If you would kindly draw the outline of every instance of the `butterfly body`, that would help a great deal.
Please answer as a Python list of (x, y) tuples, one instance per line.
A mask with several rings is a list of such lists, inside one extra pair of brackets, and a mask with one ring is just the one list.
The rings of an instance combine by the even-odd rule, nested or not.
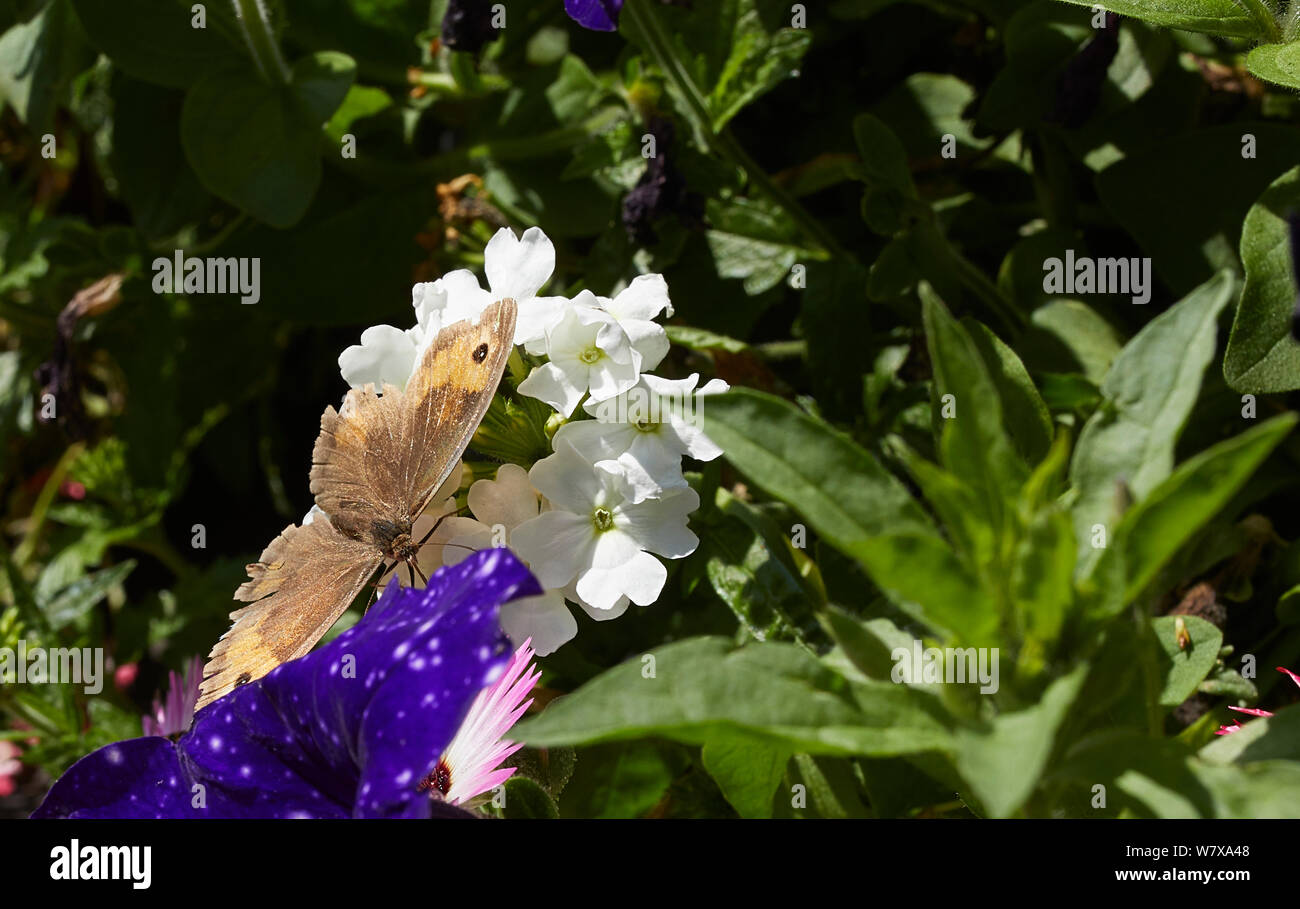
[(308, 652), (350, 604), (384, 561), (399, 561), (415, 567), (419, 544), (412, 536), (413, 523), (455, 467), (487, 409), (513, 347), (517, 306), (508, 298), (487, 306), (476, 324), (465, 321), (444, 327), (422, 357), (403, 390), (386, 383), (378, 393), (370, 386), (349, 391), (340, 409), (326, 408), (313, 452), (309, 487), (324, 515), (303, 526), (289, 525), (247, 569), (250, 579), (236, 590), (235, 599), (250, 605), (231, 613), (233, 625), (211, 651), (205, 670), (198, 710), (234, 688)]

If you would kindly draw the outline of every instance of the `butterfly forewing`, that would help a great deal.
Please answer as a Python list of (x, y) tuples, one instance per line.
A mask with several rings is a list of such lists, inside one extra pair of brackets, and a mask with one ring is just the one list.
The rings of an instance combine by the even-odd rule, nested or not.
[(443, 330), (408, 384), (402, 398), (410, 401), (401, 453), (401, 473), (412, 494), (410, 501), (412, 518), (419, 515), (434, 492), (445, 481), (464, 452), (490, 404), (512, 350), (518, 305), (509, 297), (486, 307), (477, 324), (462, 321)]

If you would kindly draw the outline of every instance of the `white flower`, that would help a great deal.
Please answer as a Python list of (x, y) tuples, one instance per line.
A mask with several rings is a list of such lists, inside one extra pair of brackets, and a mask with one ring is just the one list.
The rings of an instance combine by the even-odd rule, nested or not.
[(641, 369), (642, 359), (625, 330), (615, 317), (597, 305), (595, 295), (583, 290), (572, 302), (557, 323), (546, 331), (546, 350), (550, 361), (534, 369), (519, 387), (520, 393), (543, 400), (567, 418), (589, 390), (593, 401), (615, 396), (635, 385)]
[(670, 318), (673, 312), (665, 280), (660, 274), (639, 275), (631, 284), (612, 299), (598, 297), (598, 304), (617, 319), (642, 359), (640, 370), (647, 371), (654, 369), (669, 351), (669, 342), (665, 328), (653, 321), (662, 311)]
[(588, 461), (618, 460), (633, 491), (632, 502), (638, 503), (663, 491), (687, 486), (681, 467), (681, 458), (686, 455), (702, 461), (712, 460), (722, 454), (722, 449), (709, 439), (700, 428), (699, 413), (704, 405), (701, 397), (726, 391), (729, 384), (719, 379), (712, 380), (697, 391), (698, 372), (685, 379), (671, 380), (644, 373), (637, 384), (619, 396), (603, 401), (589, 401), (584, 408), (597, 419), (566, 423), (555, 434), (556, 445), (562, 442), (570, 444)]
[(547, 327), (558, 320), (568, 300), (562, 297), (537, 297), (537, 293), (549, 279), (554, 268), (555, 251), (552, 243), (539, 228), (531, 227), (518, 239), (509, 228), (500, 229), (489, 242), (484, 253), (484, 267), (491, 290), (484, 290), (472, 272), (460, 268), (434, 281), (413, 286), (412, 300), (417, 325), (405, 331), (383, 324), (364, 330), (360, 344), (348, 347), (339, 357), (339, 366), (345, 380), (356, 389), (372, 382), (378, 389), (385, 382), (403, 389), (419, 358), (443, 327), (466, 319), (475, 320), (490, 303), (511, 296), (519, 306), (514, 344), (522, 344), (544, 338)]
[[(479, 479), (470, 488), (467, 502), (476, 519), (448, 518), (430, 541), (440, 541), (439, 551), (444, 564), (456, 564), (474, 551), (500, 546), (511, 546), (511, 532), (519, 525), (538, 516), (541, 504), (525, 470), (518, 465), (506, 464), (499, 468), (495, 480)], [(537, 653), (545, 657), (576, 636), (578, 626), (560, 590), (547, 590), (541, 595), (514, 600), (501, 608), (500, 619), (504, 631), (517, 645), (529, 639)]]
[(699, 506), (698, 496), (691, 488), (667, 490), (661, 498), (635, 503), (618, 462), (605, 461), (592, 465), (569, 444), (559, 443), (555, 453), (534, 465), (529, 475), (534, 486), (547, 498), (553, 508), (515, 528), (511, 537), (515, 549), (529, 563), (543, 588), (561, 588), (575, 581), (573, 589), (583, 602), (600, 611), (614, 608), (624, 596), (640, 606), (656, 601), (666, 580), (666, 567), (650, 553), (681, 559), (695, 550), (699, 540), (687, 527), (687, 516)]

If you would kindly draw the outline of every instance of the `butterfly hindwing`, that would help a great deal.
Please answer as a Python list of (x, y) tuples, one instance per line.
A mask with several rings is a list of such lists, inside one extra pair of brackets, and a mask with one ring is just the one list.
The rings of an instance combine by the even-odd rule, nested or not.
[(306, 654), (349, 606), (383, 559), (376, 548), (344, 536), (323, 519), (301, 526), (290, 525), (266, 547), (258, 562), (248, 565), (249, 581), (237, 588), (235, 599), (251, 604), (231, 613), (232, 626), (210, 652), (196, 710), (223, 696), (239, 684), (259, 678), (282, 663)]

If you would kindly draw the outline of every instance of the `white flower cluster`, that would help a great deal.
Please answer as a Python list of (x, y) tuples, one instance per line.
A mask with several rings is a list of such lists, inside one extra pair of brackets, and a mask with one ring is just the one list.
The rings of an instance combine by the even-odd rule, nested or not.
[(686, 523), (700, 501), (682, 475), (682, 456), (711, 461), (723, 452), (698, 429), (699, 397), (727, 390), (727, 383), (714, 379), (698, 389), (698, 374), (676, 382), (650, 374), (669, 351), (668, 334), (655, 318), (673, 313), (665, 281), (658, 275), (640, 275), (611, 300), (584, 290), (573, 298), (537, 296), (554, 271), (555, 247), (535, 226), (518, 238), (506, 227), (499, 231), (484, 249), (488, 291), (472, 273), (461, 269), (412, 288), (416, 325), (404, 331), (384, 324), (370, 328), (338, 358), (343, 377), (354, 388), (386, 382), (401, 388), (442, 326), (477, 317), (494, 300), (512, 296), (520, 307), (514, 343), (542, 362), (518, 385), (519, 392), (547, 403), (567, 420), (553, 435), (553, 452), (530, 468), (505, 463), (493, 479), (478, 479), (467, 492), (471, 519), (452, 515), (462, 470), (456, 469), (413, 529), (420, 540), (442, 519), (418, 558), (426, 576), (441, 565), (457, 563), (473, 550), (506, 545), (531, 567), (546, 593), (510, 604), (502, 611), (502, 627), (517, 645), (530, 637), (539, 656), (551, 653), (576, 635), (577, 624), (566, 600), (597, 620), (615, 619), (632, 603), (648, 606), (660, 596), (668, 572), (658, 557), (683, 558), (699, 545)]

